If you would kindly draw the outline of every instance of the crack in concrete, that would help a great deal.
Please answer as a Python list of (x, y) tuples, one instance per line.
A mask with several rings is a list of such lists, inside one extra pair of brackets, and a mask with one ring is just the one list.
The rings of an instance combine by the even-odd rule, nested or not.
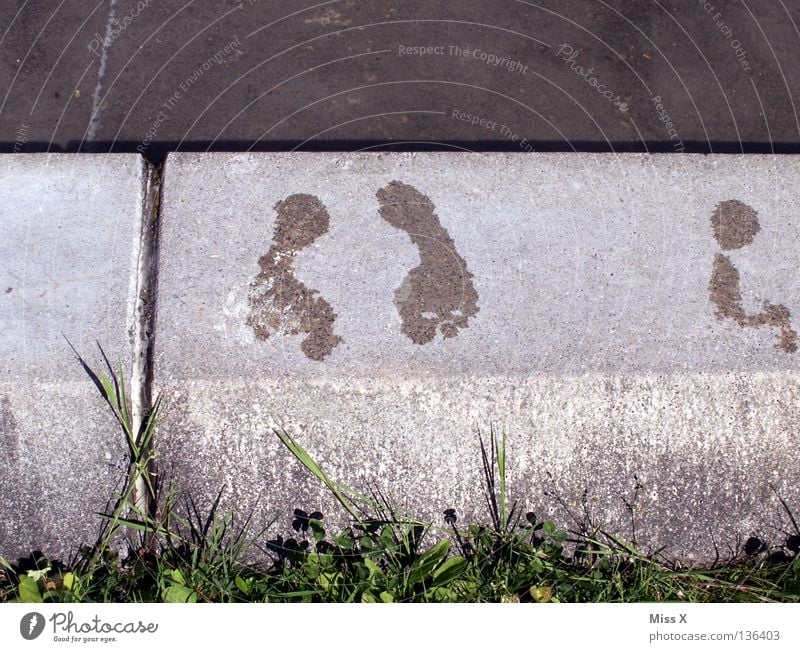
[[(157, 275), (158, 234), (160, 213), (160, 195), (164, 163), (154, 167), (143, 158), (144, 181), (141, 228), (137, 265), (132, 330), (132, 348), (133, 362), (131, 376), (131, 417), (134, 436), (141, 434), (153, 408), (152, 393), (152, 362), (154, 338), (155, 302)], [(154, 506), (150, 504), (150, 496), (143, 477), (138, 479), (131, 501), (140, 513), (151, 514)], [(156, 472), (154, 466), (150, 471), (154, 481)], [(149, 446), (155, 445), (152, 439)]]
[(108, 54), (108, 50), (113, 42), (112, 35), (113, 29), (113, 25), (116, 21), (116, 6), (117, 0), (110, 0), (109, 13), (105, 31), (105, 37), (103, 41), (100, 56), (97, 81), (93, 95), (92, 109), (86, 135), (86, 142), (92, 142), (96, 139), (96, 135), (99, 124), (99, 116), (102, 102), (100, 96), (102, 89), (102, 84), (107, 64)]
[(145, 183), (143, 195), (142, 220), (136, 275), (136, 288), (133, 325), (133, 350), (134, 362), (132, 374), (133, 392), (133, 415), (134, 425), (138, 428), (151, 407), (151, 367), (155, 290), (157, 275), (156, 260), (160, 201), (161, 179), (164, 165), (154, 166), (142, 159), (145, 170)]

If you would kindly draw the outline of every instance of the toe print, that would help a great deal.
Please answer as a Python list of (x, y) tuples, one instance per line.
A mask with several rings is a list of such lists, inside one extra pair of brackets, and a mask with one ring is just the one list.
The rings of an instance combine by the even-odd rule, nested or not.
[(432, 341), (438, 332), (445, 338), (455, 337), (461, 329), (467, 328), (469, 319), (478, 313), (478, 296), (465, 261), (456, 250), (454, 242), (447, 231), (440, 223), (431, 200), (411, 186), (394, 181), (377, 192), (381, 216), (391, 225), (406, 232), (420, 252), (421, 264), (409, 272), (395, 294), (395, 303), (402, 320), (402, 332), (418, 345), (426, 344)]
[(250, 286), (250, 312), (247, 322), (259, 339), (264, 340), (277, 333), (287, 335), (308, 334), (301, 344), (301, 349), (308, 358), (319, 361), (327, 357), (342, 340), (332, 332), (336, 314), (326, 300), (318, 296), (318, 292), (307, 287), (294, 276), (295, 256), (328, 231), (330, 219), (327, 210), (320, 200), (311, 195), (295, 194), (275, 205), (277, 216), (271, 249), (259, 259), (261, 271)]

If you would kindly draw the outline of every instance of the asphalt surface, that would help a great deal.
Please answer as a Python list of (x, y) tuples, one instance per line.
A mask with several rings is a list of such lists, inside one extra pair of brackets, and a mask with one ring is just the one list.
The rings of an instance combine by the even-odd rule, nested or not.
[(718, 0), (543, 0), (437, 1), (195, 0), (167, 2), (152, 0), (9, 0), (0, 5), (0, 151), (139, 151), (156, 160), (166, 151), (319, 149), (348, 150), (391, 144), (399, 150), (430, 147), (526, 151), (637, 151), (794, 152), (800, 143), (797, 91), (800, 81), (800, 7), (788, 0), (766, 2)]

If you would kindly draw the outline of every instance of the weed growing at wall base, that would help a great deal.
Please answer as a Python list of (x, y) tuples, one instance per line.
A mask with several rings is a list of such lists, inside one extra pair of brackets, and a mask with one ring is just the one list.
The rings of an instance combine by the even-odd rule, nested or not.
[[(703, 569), (688, 568), (657, 555), (647, 555), (612, 534), (596, 528), (567, 531), (533, 513), (522, 514), (507, 495), (505, 436), (494, 433), (478, 439), (489, 525), (461, 524), (455, 509), (444, 509), (439, 524), (400, 515), (375, 488), (369, 497), (335, 482), (293, 436), (275, 432), (291, 456), (324, 485), (352, 519), (349, 527), (331, 533), (321, 512), (296, 509), (284, 535), (269, 540), (265, 533), (274, 523), (255, 529), (250, 515), (240, 521), (234, 513), (219, 514), (220, 494), (208, 512), (203, 514), (189, 496), (178, 510), (179, 497), (168, 489), (163, 496), (151, 470), (150, 441), (159, 406), (157, 402), (138, 434), (131, 431), (125, 383), (120, 370), (115, 374), (103, 355), (107, 371), (95, 374), (79, 356), (79, 360), (116, 416), (129, 443), (131, 463), (124, 490), (111, 513), (103, 516), (108, 527), (96, 544), (83, 548), (78, 560), (68, 566), (34, 554), (13, 564), (0, 558), (0, 602), (382, 602), (634, 602), (638, 601), (793, 602), (800, 601), (800, 529), (790, 513), (795, 532), (772, 550), (756, 539), (748, 540), (736, 558)], [(139, 509), (134, 493), (143, 478), (154, 502), (151, 509)], [(128, 534), (126, 554), (120, 555), (113, 544), (120, 534)], [(266, 561), (253, 564), (253, 552)]]

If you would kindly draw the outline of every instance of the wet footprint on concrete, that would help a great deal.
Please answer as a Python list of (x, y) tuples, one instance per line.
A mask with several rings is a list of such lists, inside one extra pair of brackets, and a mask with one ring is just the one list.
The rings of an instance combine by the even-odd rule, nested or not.
[(421, 262), (419, 266), (411, 270), (395, 293), (395, 303), (402, 320), (402, 332), (418, 345), (426, 344), (434, 340), (438, 330), (445, 339), (455, 337), (461, 329), (467, 328), (469, 319), (478, 313), (478, 296), (465, 261), (457, 251), (450, 235), (440, 223), (431, 200), (411, 186), (397, 181), (393, 181), (377, 192), (382, 218), (395, 227), (406, 232), (418, 249)]
[[(770, 326), (780, 329), (778, 347), (787, 352), (796, 352), (798, 347), (798, 334), (791, 327), (791, 314), (786, 306), (765, 301), (761, 312), (754, 315), (747, 315), (743, 307), (740, 285), (740, 275), (730, 258), (718, 252), (715, 256), (709, 289), (711, 302), (715, 305), (715, 313), (718, 319), (731, 319), (742, 327), (757, 327)], [(723, 250), (739, 249), (752, 243), (760, 228), (757, 211), (737, 200), (729, 200), (718, 203), (710, 220), (714, 235)]]
[(291, 335), (308, 334), (301, 344), (301, 349), (308, 358), (319, 361), (327, 357), (342, 340), (332, 330), (337, 316), (329, 303), (295, 277), (295, 255), (329, 231), (330, 216), (319, 198), (305, 194), (294, 194), (274, 206), (277, 215), (271, 249), (259, 259), (261, 271), (250, 286), (250, 312), (247, 321), (258, 339), (265, 340), (274, 334)]

